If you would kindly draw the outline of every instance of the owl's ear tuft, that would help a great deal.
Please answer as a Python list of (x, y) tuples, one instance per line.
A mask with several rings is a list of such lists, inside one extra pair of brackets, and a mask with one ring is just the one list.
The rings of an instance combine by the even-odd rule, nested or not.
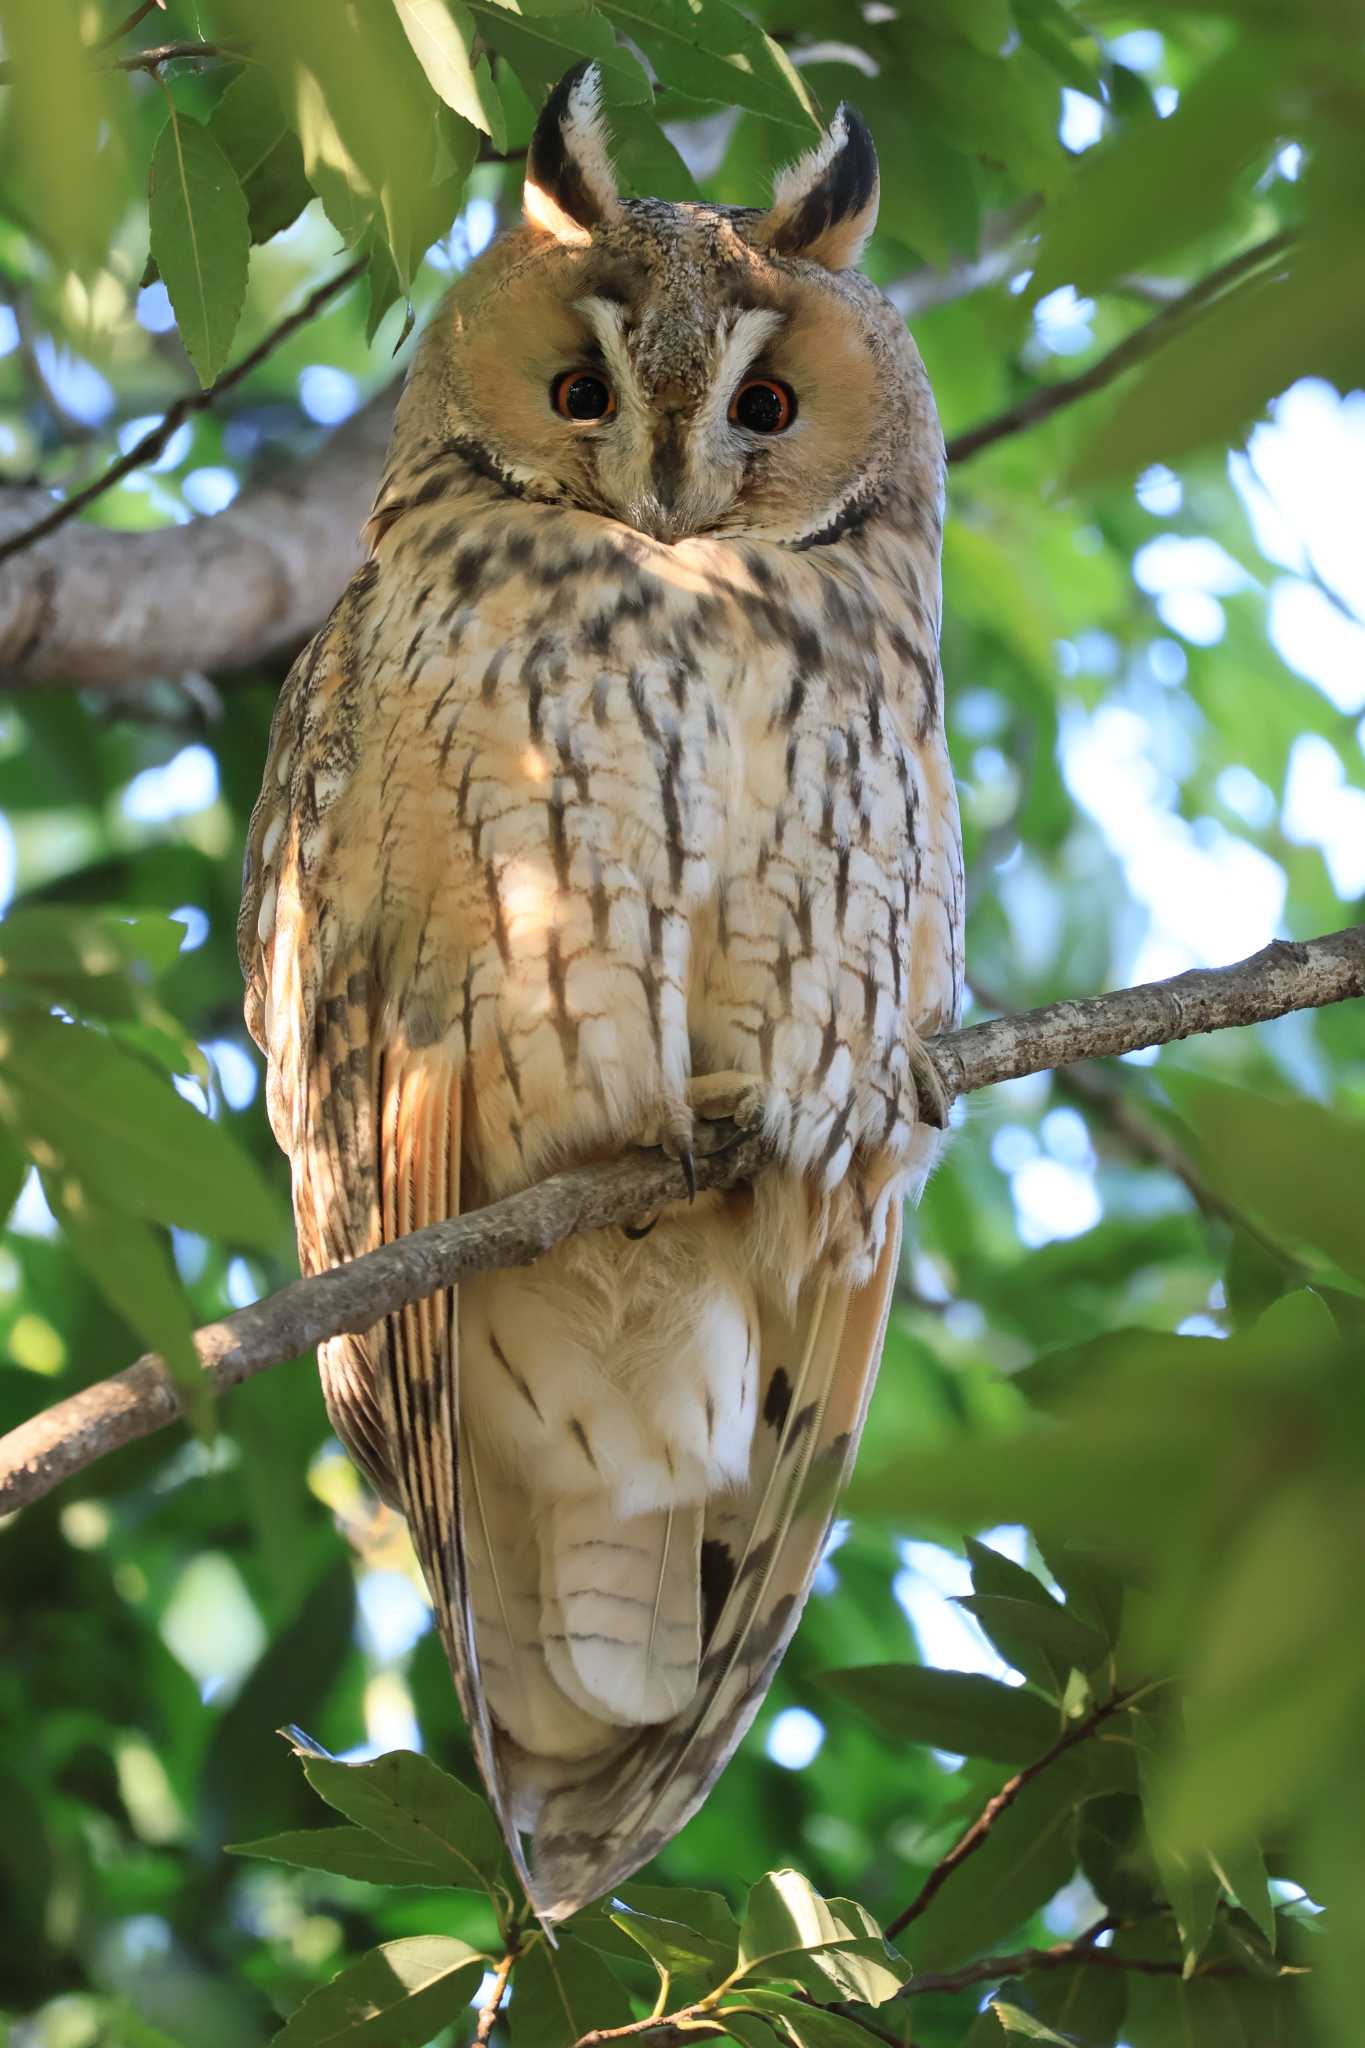
[(820, 143), (777, 176), (772, 207), (754, 231), (754, 241), (779, 255), (802, 257), (835, 271), (855, 264), (876, 223), (879, 194), (879, 168), (875, 146), (864, 120), (850, 104), (842, 101)]
[(587, 61), (570, 70), (551, 93), (540, 116), (529, 147), (524, 195), (524, 210), (530, 224), (564, 242), (583, 243), (618, 210), (618, 192), (608, 153), (599, 67)]

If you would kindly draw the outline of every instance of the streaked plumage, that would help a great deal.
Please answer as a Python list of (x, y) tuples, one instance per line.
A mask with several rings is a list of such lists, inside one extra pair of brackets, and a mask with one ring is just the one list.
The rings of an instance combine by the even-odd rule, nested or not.
[[(407, 1515), (485, 1779), (512, 1843), (529, 1828), (534, 1899), (558, 1918), (638, 1868), (694, 1811), (757, 1709), (801, 1609), (870, 1395), (896, 1265), (902, 1200), (921, 1187), (939, 1140), (923, 1119), (920, 1035), (955, 1021), (960, 999), (961, 855), (939, 694), (942, 440), (919, 358), (890, 304), (850, 268), (876, 210), (876, 160), (862, 126), (842, 109), (821, 148), (783, 176), (769, 213), (617, 199), (588, 72), (554, 94), (531, 149), (525, 223), (471, 267), (422, 338), (369, 529), (371, 556), (285, 684), (248, 848), (241, 939), (251, 1028), (269, 1057), (269, 1114), (292, 1165), (301, 1260), (306, 1272), (648, 1137), (685, 1148), (695, 1107), (763, 1117), (781, 1160), (753, 1189), (669, 1210), (645, 1238), (603, 1232), (568, 1243), (531, 1270), (490, 1274), (322, 1349), (323, 1384), (336, 1428), (374, 1485)], [(795, 392), (795, 423), (769, 435), (730, 421), (733, 392), (756, 374)], [(560, 417), (550, 393), (574, 369), (610, 388), (615, 412), (593, 423)]]

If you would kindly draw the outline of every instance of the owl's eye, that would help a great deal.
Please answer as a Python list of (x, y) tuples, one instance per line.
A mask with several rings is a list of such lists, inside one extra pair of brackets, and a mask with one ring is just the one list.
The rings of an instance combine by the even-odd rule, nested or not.
[(572, 370), (559, 375), (551, 385), (551, 401), (560, 417), (579, 423), (593, 423), (610, 417), (616, 410), (615, 396), (609, 384), (597, 374), (580, 370)]
[(788, 386), (774, 379), (763, 377), (750, 377), (739, 386), (731, 401), (728, 415), (730, 422), (754, 433), (769, 435), (784, 431), (795, 417), (796, 407), (795, 395)]

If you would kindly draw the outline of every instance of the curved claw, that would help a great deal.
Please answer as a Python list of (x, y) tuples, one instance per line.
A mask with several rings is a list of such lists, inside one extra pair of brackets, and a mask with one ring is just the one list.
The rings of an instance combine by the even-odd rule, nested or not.
[(658, 1215), (642, 1226), (622, 1225), (623, 1234), (632, 1241), (640, 1241), (647, 1237), (657, 1225), (659, 1218)]
[(695, 1202), (697, 1187), (694, 1155), (690, 1145), (680, 1151), (677, 1156), (687, 1182), (689, 1202)]

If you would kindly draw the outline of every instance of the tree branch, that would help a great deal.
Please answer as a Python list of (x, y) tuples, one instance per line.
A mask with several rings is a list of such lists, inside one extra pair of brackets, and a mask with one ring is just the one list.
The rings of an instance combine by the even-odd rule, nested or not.
[[(242, 666), (307, 637), (321, 621), (359, 558), (356, 535), (368, 511), (387, 438), (392, 399), (382, 394), (365, 413), (335, 433), (321, 456), (305, 463), (265, 492), (247, 491), (228, 511), (178, 527), (122, 535), (82, 523), (55, 540), (56, 531), (116, 473), (57, 508), (36, 488), (0, 490), (0, 566), (24, 549), (30, 556), (21, 569), (0, 567), (0, 680), (7, 688), (135, 683), (145, 677)], [(1110, 382), (1162, 345), (1199, 307), (1287, 246), (1286, 236), (1265, 240), (1188, 289), (1136, 332), (1080, 375), (1041, 387), (1006, 412), (948, 440), (949, 460), (959, 464), (999, 440), (1020, 432)], [(240, 365), (207, 393), (192, 394), (193, 408), (209, 403), (241, 372)], [(146, 460), (146, 442), (126, 462)]]
[(89, 484), (57, 504), (42, 517), (0, 541), (0, 564), (54, 533), (125, 476), (160, 455), (180, 425), (237, 386), (293, 334), (310, 321), (363, 273), (367, 260), (357, 259), (329, 280), (316, 288), (300, 306), (275, 325), (242, 359), (227, 369), (208, 387), (188, 393), (173, 403), (155, 426)]
[[(572, 1233), (630, 1223), (688, 1197), (683, 1168), (661, 1155), (643, 1154), (567, 1171), (484, 1209), (425, 1228), (319, 1275), (298, 1281), (196, 1333), (200, 1360), (220, 1392), (339, 1333), (365, 1331), (397, 1308), (452, 1286), (472, 1272), (531, 1263)], [(1277, 941), (1249, 959), (1220, 970), (1194, 970), (1162, 982), (987, 1021), (927, 1041), (950, 1099), (1006, 1079), (1345, 1000), (1365, 993), (1365, 924), (1305, 943)], [(0, 1441), (0, 1513), (18, 1510), (107, 1453), (175, 1421), (182, 1411), (172, 1379), (160, 1358), (149, 1355), (113, 1378), (94, 1384), (20, 1426)], [(755, 1134), (742, 1134), (695, 1162), (698, 1190), (722, 1190), (752, 1179), (768, 1161), (767, 1145)]]
[(947, 443), (948, 464), (960, 464), (990, 445), (1027, 429), (1107, 385), (1165, 345), (1202, 308), (1252, 272), (1267, 265), (1291, 246), (1294, 236), (1286, 230), (1269, 237), (1226, 262), (1195, 283), (1089, 367), (1070, 378), (1039, 386), (1028, 396), (1000, 414), (950, 438)]
[(1105, 1722), (1129, 1705), (1130, 1694), (1116, 1693), (1073, 1727), (1065, 1731), (1049, 1749), (1005, 1783), (947, 1853), (934, 1866), (910, 1905), (888, 1923), (885, 1932), (890, 1941), (925, 1913), (946, 1882), (962, 1864), (984, 1847), (997, 1822), (1027, 1787), (1070, 1750), (1090, 1739)]

